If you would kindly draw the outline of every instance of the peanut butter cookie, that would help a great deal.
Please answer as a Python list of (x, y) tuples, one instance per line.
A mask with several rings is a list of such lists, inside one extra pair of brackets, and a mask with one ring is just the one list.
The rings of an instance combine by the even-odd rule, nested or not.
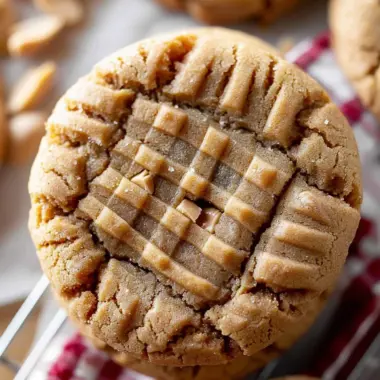
[(41, 264), (58, 296), (64, 300), (70, 316), (115, 350), (161, 365), (174, 366), (212, 365), (224, 364), (242, 355), (250, 356), (270, 345), (310, 313), (322, 294), (331, 287), (339, 274), (358, 225), (361, 200), (361, 174), (356, 142), (348, 123), (322, 88), (303, 72), (246, 34), (220, 29), (199, 29), (145, 40), (115, 53), (98, 64), (61, 98), (46, 125), (47, 130), (31, 173), (29, 188), (32, 202), (30, 229)]
[(269, 1), (265, 0), (155, 0), (159, 3), (173, 10), (186, 11), (195, 19), (208, 24), (230, 24), (249, 19), (256, 19), (267, 23), (273, 21), (281, 15), (294, 7), (298, 0), (273, 0)]
[(346, 75), (351, 81), (362, 101), (364, 105), (370, 109), (380, 121), (380, 3), (376, 0), (330, 0), (330, 26), (332, 31), (333, 43), (338, 61)]

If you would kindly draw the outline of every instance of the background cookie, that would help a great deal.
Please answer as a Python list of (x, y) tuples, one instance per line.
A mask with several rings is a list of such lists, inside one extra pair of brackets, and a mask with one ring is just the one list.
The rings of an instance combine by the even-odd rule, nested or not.
[(14, 20), (14, 13), (12, 8), (13, 6), (11, 0), (0, 0), (0, 56), (7, 55), (7, 40), (10, 30), (12, 24)]
[(64, 299), (70, 315), (113, 349), (162, 365), (184, 366), (224, 364), (242, 355), (252, 355), (276, 341), (313, 310), (320, 297), (332, 286), (341, 269), (358, 224), (361, 199), (360, 167), (355, 140), (345, 119), (318, 84), (294, 66), (260, 47), (256, 40), (240, 33), (219, 29), (200, 29), (142, 41), (124, 49), (105, 59), (69, 90), (59, 102), (47, 123), (47, 132), (32, 170), (29, 187), (32, 201), (30, 229), (43, 268), (60, 298)]
[(210, 24), (224, 24), (235, 23), (247, 19), (253, 18), (268, 22), (272, 21), (282, 14), (294, 7), (298, 0), (275, 0), (270, 2), (263, 0), (155, 0), (159, 3), (173, 10), (182, 10), (186, 11), (194, 18), (202, 22)]
[(330, 0), (330, 26), (332, 31), (334, 47), (338, 61), (345, 73), (351, 81), (364, 104), (380, 119), (380, 3), (376, 0), (364, 0), (360, 1), (352, 0)]
[(3, 162), (5, 157), (6, 151), (6, 145), (7, 143), (8, 131), (6, 113), (6, 109), (4, 100), (4, 96), (3, 81), (0, 72), (0, 166)]

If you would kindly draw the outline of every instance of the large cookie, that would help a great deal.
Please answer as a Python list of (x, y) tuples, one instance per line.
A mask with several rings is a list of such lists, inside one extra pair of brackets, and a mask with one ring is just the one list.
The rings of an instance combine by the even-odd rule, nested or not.
[(246, 35), (221, 29), (200, 29), (141, 41), (103, 60), (62, 97), (47, 123), (47, 131), (32, 170), (29, 187), (32, 201), (30, 228), (42, 266), (59, 297), (64, 299), (70, 314), (112, 348), (161, 365), (216, 365), (225, 363), (242, 354), (251, 355), (270, 345), (308, 314), (319, 297), (331, 287), (339, 274), (358, 225), (361, 200), (360, 166), (355, 139), (345, 119), (320, 86), (305, 74)]
[(188, 12), (194, 19), (210, 24), (229, 24), (248, 19), (257, 19), (266, 22), (270, 22), (274, 20), (282, 14), (294, 7), (298, 0), (273, 0), (269, 1), (265, 0), (155, 0), (159, 3), (173, 10), (180, 10)]
[(334, 49), (339, 63), (357, 91), (363, 103), (380, 119), (380, 3), (376, 0), (330, 0), (330, 25), (332, 32)]

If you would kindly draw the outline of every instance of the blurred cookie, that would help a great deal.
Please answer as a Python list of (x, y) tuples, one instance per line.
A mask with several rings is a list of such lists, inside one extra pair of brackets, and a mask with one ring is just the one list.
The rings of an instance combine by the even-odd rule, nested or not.
[(183, 366), (224, 364), (242, 355), (252, 355), (280, 339), (286, 331), (307, 316), (316, 300), (335, 282), (344, 262), (360, 218), (361, 188), (360, 165), (354, 136), (346, 120), (321, 87), (303, 72), (274, 53), (273, 49), (242, 33), (210, 28), (193, 30), (144, 40), (107, 57), (63, 96), (46, 124), (47, 131), (32, 170), (29, 187), (32, 203), (30, 230), (43, 268), (57, 294), (66, 301), (70, 316), (90, 328), (92, 334), (116, 350), (159, 365)]
[(345, 73), (351, 81), (363, 103), (367, 107), (380, 119), (380, 3), (376, 0), (330, 0), (330, 25), (332, 33), (334, 47), (338, 61)]
[(195, 19), (208, 24), (230, 24), (239, 22), (248, 19), (257, 19), (266, 22), (271, 22), (294, 7), (298, 0), (276, 0), (272, 1), (260, 0), (155, 0), (159, 3), (173, 10), (181, 10), (187, 12)]
[(7, 55), (8, 51), (7, 50), (7, 42), (9, 35), (11, 27), (14, 21), (14, 14), (12, 2), (11, 0), (0, 0), (0, 56)]
[(8, 124), (6, 114), (6, 109), (4, 97), (3, 81), (0, 72), (0, 165), (2, 164), (5, 158), (7, 148), (8, 130)]

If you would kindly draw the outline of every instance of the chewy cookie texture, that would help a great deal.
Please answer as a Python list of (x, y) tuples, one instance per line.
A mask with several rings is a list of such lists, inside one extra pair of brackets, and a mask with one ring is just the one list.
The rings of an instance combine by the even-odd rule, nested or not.
[(195, 19), (210, 24), (229, 24), (248, 19), (257, 19), (266, 22), (271, 22), (294, 7), (298, 0), (212, 0), (155, 0), (159, 3), (172, 10), (179, 11), (186, 11)]
[(244, 34), (221, 29), (200, 29), (145, 40), (115, 53), (98, 64), (61, 98), (47, 123), (47, 130), (31, 173), (29, 188), (32, 201), (30, 228), (41, 264), (55, 291), (76, 323), (113, 349), (156, 364), (171, 366), (220, 365), (244, 355), (252, 355), (277, 341), (307, 316), (334, 283), (341, 269), (358, 224), (361, 199), (360, 165), (355, 141), (349, 125), (321, 87), (304, 73), (275, 54), (271, 48)]
[(327, 294), (320, 298), (313, 309), (302, 319), (298, 325), (291, 328), (277, 341), (266, 348), (258, 352), (251, 356), (241, 356), (223, 365), (182, 367), (164, 366), (156, 365), (143, 360), (137, 359), (131, 355), (124, 352), (117, 352), (98, 339), (94, 338), (90, 332), (82, 327), (81, 332), (91, 340), (94, 345), (98, 348), (106, 351), (116, 363), (148, 376), (150, 376), (158, 380), (232, 380), (243, 379), (249, 374), (260, 369), (276, 358), (283, 354), (289, 348), (308, 330), (323, 307), (325, 303)]
[(365, 106), (369, 108), (380, 121), (380, 118), (380, 34), (380, 5), (379, 1), (373, 0), (332, 0), (330, 3), (330, 25), (333, 39), (333, 43), (337, 58), (342, 68), (354, 86)]

